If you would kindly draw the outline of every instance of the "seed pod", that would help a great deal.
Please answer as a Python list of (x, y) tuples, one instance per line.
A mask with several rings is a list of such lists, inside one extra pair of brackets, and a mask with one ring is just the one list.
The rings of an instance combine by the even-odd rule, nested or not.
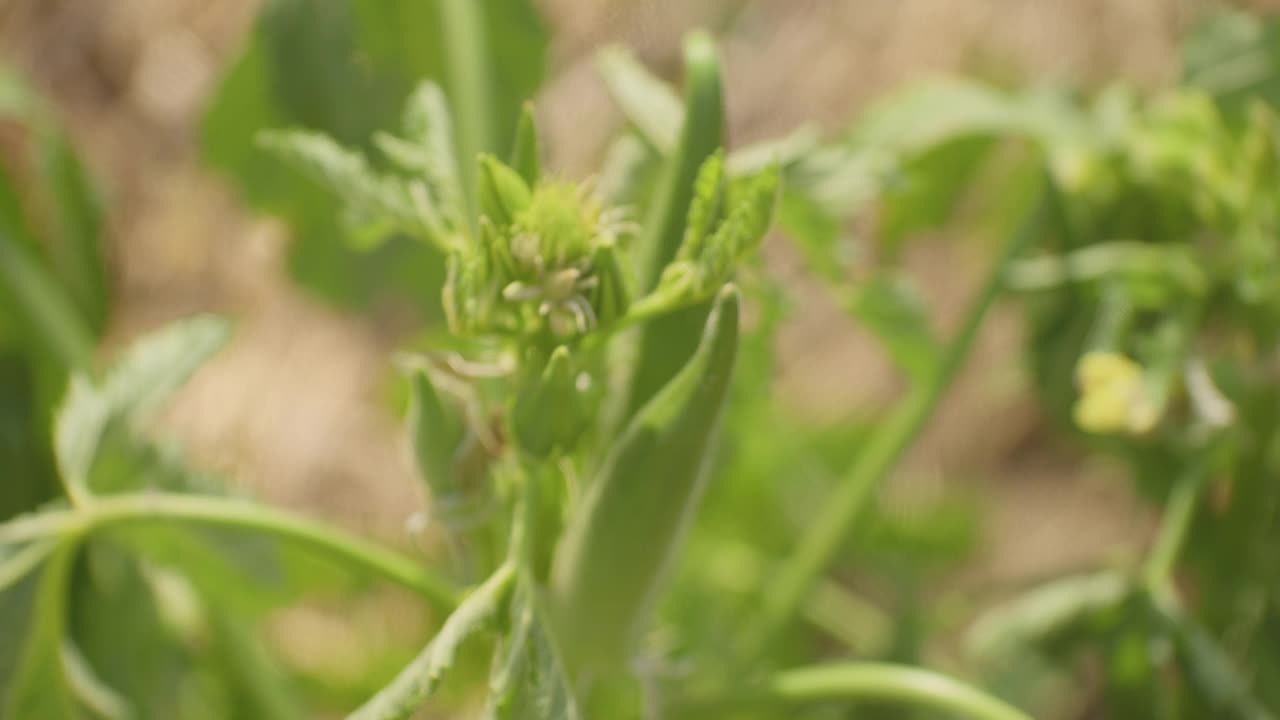
[(575, 378), (568, 348), (561, 346), (553, 352), (540, 376), (532, 380), (516, 401), (512, 414), (512, 433), (520, 448), (534, 457), (546, 457), (556, 449), (570, 450), (589, 424), (589, 418), (583, 406), (583, 399), (575, 384)]
[(712, 439), (729, 386), (738, 342), (738, 293), (728, 285), (720, 293), (709, 316), (698, 348), (684, 368), (644, 406), (618, 439), (571, 519), (555, 558), (551, 584), (551, 603), (572, 672), (606, 673), (619, 667), (626, 659), (660, 592), (668, 567), (701, 494)]

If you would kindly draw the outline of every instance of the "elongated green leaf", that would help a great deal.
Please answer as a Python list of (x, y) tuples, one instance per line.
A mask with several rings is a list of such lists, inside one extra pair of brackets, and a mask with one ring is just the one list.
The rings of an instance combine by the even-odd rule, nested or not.
[(411, 716), (424, 701), (434, 692), (453, 663), (457, 652), (462, 643), (490, 623), (503, 611), (516, 574), (512, 566), (504, 565), (465, 599), (445, 622), (439, 633), (407, 667), (385, 688), (349, 716), (347, 720), (403, 720)]
[[(675, 257), (684, 238), (685, 227), (698, 173), (704, 162), (722, 146), (724, 117), (720, 60), (715, 44), (709, 36), (693, 35), (685, 43), (686, 111), (678, 148), (668, 161), (646, 220), (645, 232), (639, 240), (637, 266), (640, 292), (647, 292), (656, 286), (665, 266)], [(661, 318), (646, 325), (642, 331), (623, 416), (630, 417), (676, 374), (692, 354), (698, 340), (709, 306), (699, 305)]]
[(37, 140), (36, 146), (38, 175), (48, 200), (50, 213), (50, 252), (55, 270), (74, 299), (81, 314), (95, 335), (102, 331), (107, 315), (109, 300), (105, 254), (102, 246), (103, 227), (101, 202), (72, 146), (60, 132), (47, 129)]
[(64, 544), (56, 551), (41, 575), (26, 637), (21, 640), (22, 648), (20, 664), (2, 700), (3, 718), (38, 718), (50, 720), (79, 720), (80, 714), (69, 683), (62, 655), (63, 642), (66, 635), (69, 585), (72, 567), (77, 551), (75, 544)]
[(675, 151), (679, 142), (684, 113), (684, 106), (675, 91), (666, 83), (652, 74), (638, 61), (630, 50), (614, 46), (601, 52), (598, 57), (598, 67), (613, 98), (627, 118), (648, 142), (665, 156)]
[(1094, 615), (1116, 609), (1129, 595), (1133, 585), (1126, 578), (1114, 573), (1102, 573), (1061, 579), (1050, 582), (989, 611), (977, 620), (969, 633), (968, 644), (974, 655), (984, 658), (1036, 649), (1084, 622)]
[[(91, 327), (82, 317), (75, 303), (65, 290), (35, 259), (17, 240), (0, 219), (0, 298), (10, 295), (13, 311), (34, 340), (42, 345), (48, 353), (67, 369), (87, 370), (91, 364), (95, 340)], [(0, 173), (0, 183), (4, 182), (3, 173)]]
[(59, 469), (68, 487), (83, 491), (88, 489), (92, 466), (104, 433), (113, 422), (130, 421), (165, 399), (218, 350), (230, 336), (230, 326), (226, 321), (212, 316), (203, 316), (179, 322), (145, 337), (136, 343), (117, 364), (101, 384), (96, 386), (82, 375), (74, 378), (56, 420), (54, 444)]

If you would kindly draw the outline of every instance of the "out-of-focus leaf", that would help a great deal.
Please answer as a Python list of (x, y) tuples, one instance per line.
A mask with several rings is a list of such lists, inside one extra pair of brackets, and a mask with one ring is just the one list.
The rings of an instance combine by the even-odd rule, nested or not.
[(230, 325), (224, 320), (210, 315), (181, 321), (141, 339), (121, 359), (99, 386), (82, 376), (75, 377), (57, 417), (55, 429), (55, 453), (64, 481), (70, 486), (86, 490), (100, 442), (109, 425), (116, 421), (131, 421), (169, 396), (225, 343), (230, 333)]
[(79, 711), (68, 680), (62, 657), (62, 645), (67, 632), (67, 600), (72, 567), (77, 551), (75, 544), (66, 544), (59, 548), (44, 569), (39, 580), (30, 620), (25, 637), (15, 640), (22, 646), (20, 663), (2, 699), (3, 716), (7, 718), (38, 718), (50, 720), (79, 720)]
[(81, 314), (95, 335), (101, 332), (105, 323), (109, 301), (105, 255), (102, 245), (103, 228), (101, 203), (78, 157), (66, 138), (55, 130), (47, 130), (38, 140), (36, 149), (38, 174), (49, 204), (50, 254), (55, 270), (76, 302)]
[[(208, 162), (232, 178), (250, 206), (285, 217), (295, 234), (289, 263), (298, 279), (330, 300), (360, 306), (388, 295), (410, 299), (430, 317), (439, 314), (439, 297), (423, 289), (439, 287), (443, 274), (443, 259), (432, 249), (397, 238), (373, 253), (356, 254), (343, 243), (343, 227), (334, 204), (324, 192), (297, 177), (255, 146), (254, 137), (263, 129), (298, 126), (330, 134), (340, 143), (365, 150), (376, 131), (394, 128), (406, 97), (424, 77), (443, 82), (452, 97), (456, 91), (443, 52), (450, 39), (442, 22), (440, 0), (270, 0), (264, 8), (246, 49), (222, 83), (202, 124), (203, 147)], [(489, 44), (484, 72), (496, 96), (487, 103), (495, 116), (487, 119), (505, 146), (475, 148), (505, 155), (522, 103), (532, 95), (542, 76), (546, 41), (538, 16), (526, 0), (483, 0), (477, 3)]]
[(653, 75), (638, 61), (630, 50), (613, 46), (601, 52), (598, 57), (598, 67), (610, 92), (626, 118), (652, 146), (665, 156), (675, 151), (685, 111), (681, 101), (671, 86)]
[[(91, 363), (95, 340), (91, 327), (86, 323), (72, 299), (54, 277), (44, 269), (3, 223), (0, 217), (0, 300), (4, 300), (30, 336), (66, 369), (87, 369)], [(0, 183), (4, 182), (3, 173), (0, 173)]]
[(973, 176), (992, 148), (992, 138), (982, 135), (970, 135), (928, 147), (921, 152), (906, 157), (894, 175), (882, 188), (878, 234), (889, 256), (894, 256), (905, 238), (913, 233), (939, 226), (949, 219), (957, 203), (972, 185)]
[(974, 623), (967, 639), (970, 651), (980, 658), (991, 658), (997, 655), (1037, 649), (1044, 643), (1050, 642), (1096, 614), (1117, 609), (1130, 594), (1132, 583), (1117, 573), (1101, 573), (1055, 580), (988, 611)]
[(1242, 10), (1219, 12), (1197, 25), (1183, 47), (1183, 79), (1188, 84), (1209, 91), (1223, 106), (1235, 111), (1241, 111), (1250, 99), (1259, 98), (1274, 106), (1280, 105), (1280, 22), (1273, 18), (1259, 18)]
[(857, 287), (853, 292), (848, 304), (850, 312), (869, 330), (879, 338), (895, 364), (913, 379), (923, 378), (932, 370), (941, 351), (941, 346), (932, 327), (927, 307), (920, 292), (904, 275), (881, 273)]
[(422, 202), (415, 202), (412, 183), (374, 172), (362, 154), (346, 149), (322, 133), (296, 130), (265, 132), (259, 136), (262, 145), (328, 189), (345, 203), (343, 218), (350, 233), (348, 244), (360, 250), (374, 250), (397, 232), (433, 241), (440, 245), (445, 242), (439, 219), (428, 203), (425, 188), (421, 190)]
[(1185, 664), (1188, 678), (1197, 691), (1207, 698), (1215, 717), (1232, 718), (1236, 720), (1275, 720), (1276, 716), (1265, 708), (1254, 695), (1249, 682), (1240, 672), (1235, 663), (1202, 627), (1192, 619), (1178, 612), (1167, 612), (1163, 618), (1171, 625), (1179, 655)]
[(66, 674), (68, 683), (75, 697), (96, 715), (106, 720), (130, 720), (134, 714), (129, 702), (101, 680), (73, 642), (65, 640), (61, 649), (62, 661)]
[(57, 547), (56, 541), (50, 540), (38, 540), (21, 547), (12, 547), (0, 546), (0, 592), (4, 592), (18, 583), (52, 554)]

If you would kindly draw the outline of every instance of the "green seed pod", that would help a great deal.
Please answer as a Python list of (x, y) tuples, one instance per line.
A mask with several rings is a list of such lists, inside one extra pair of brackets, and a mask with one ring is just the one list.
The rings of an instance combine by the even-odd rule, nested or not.
[(568, 348), (560, 346), (552, 354), (540, 376), (532, 381), (517, 399), (512, 414), (512, 433), (518, 446), (533, 457), (546, 457), (556, 449), (569, 450), (574, 446), (589, 424), (589, 418), (576, 383)]
[(521, 175), (491, 155), (480, 155), (479, 164), (478, 195), (481, 213), (489, 218), (498, 226), (505, 227), (511, 225), (520, 212), (528, 206), (531, 198), (531, 189)]
[(738, 293), (729, 285), (719, 293), (697, 349), (685, 367), (644, 406), (618, 439), (570, 520), (553, 563), (550, 598), (570, 668), (575, 672), (607, 673), (624, 663), (652, 609), (688, 521), (700, 497), (714, 432), (728, 391), (738, 343)]

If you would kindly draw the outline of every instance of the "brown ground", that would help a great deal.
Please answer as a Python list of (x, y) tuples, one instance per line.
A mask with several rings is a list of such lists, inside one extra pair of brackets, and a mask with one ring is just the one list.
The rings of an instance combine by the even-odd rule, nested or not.
[[(56, 103), (112, 198), (111, 238), (120, 303), (109, 338), (113, 346), (158, 323), (206, 308), (240, 318), (237, 340), (181, 396), (168, 420), (197, 456), (273, 502), (313, 512), (389, 539), (402, 538), (405, 518), (421, 501), (403, 456), (397, 427), (379, 397), (394, 339), (376, 320), (342, 315), (301, 294), (282, 273), (285, 238), (275, 223), (247, 216), (218, 178), (201, 169), (195, 151), (195, 124), (215, 81), (252, 21), (257, 0), (0, 0), (0, 57), (19, 64)], [(766, 137), (811, 119), (835, 131), (869, 101), (906, 81), (940, 71), (1013, 66), (1025, 77), (1061, 76), (1158, 84), (1173, 77), (1175, 41), (1191, 14), (1190, 0), (755, 0), (543, 0), (555, 33), (554, 70), (539, 104), (554, 165), (569, 175), (586, 174), (619, 121), (593, 71), (591, 51), (603, 42), (625, 42), (662, 70), (675, 67), (681, 31), (696, 25), (733, 26), (726, 43), (732, 137), (738, 142)], [(1015, 362), (1017, 318), (1002, 312), (982, 338), (977, 356), (902, 473), (903, 478), (946, 475), (983, 482), (998, 495), (981, 575), (1005, 583), (1085, 566), (1133, 548), (1149, 523), (1110, 474), (1059, 457), (1037, 440), (1036, 414), (1025, 402)], [(779, 341), (785, 368), (782, 387), (801, 409), (826, 416), (887, 399), (898, 387), (878, 349), (801, 278), (798, 260), (777, 242), (768, 255), (775, 271), (796, 281), (805, 309)], [(981, 267), (982, 254), (970, 243), (929, 241), (911, 260), (948, 322)]]

